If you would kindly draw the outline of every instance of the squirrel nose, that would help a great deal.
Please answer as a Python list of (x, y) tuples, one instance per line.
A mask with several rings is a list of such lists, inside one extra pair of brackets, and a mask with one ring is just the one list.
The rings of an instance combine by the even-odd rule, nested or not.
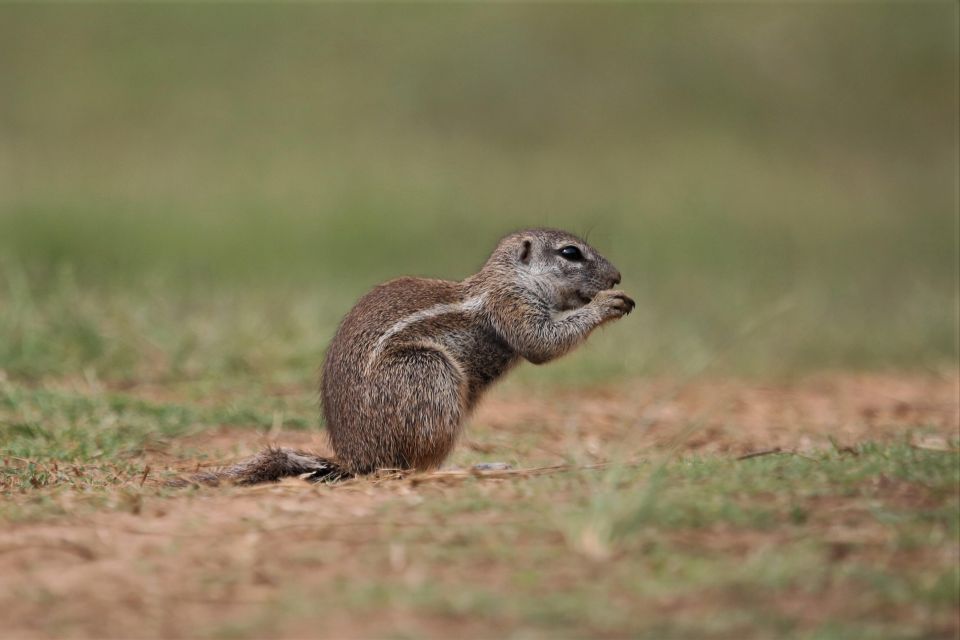
[(620, 284), (621, 280), (621, 274), (618, 270), (613, 277), (611, 286), (614, 286)]

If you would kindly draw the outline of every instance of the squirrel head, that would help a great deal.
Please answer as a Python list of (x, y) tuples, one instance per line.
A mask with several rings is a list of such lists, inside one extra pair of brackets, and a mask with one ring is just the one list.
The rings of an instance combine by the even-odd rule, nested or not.
[(578, 237), (561, 230), (539, 228), (515, 232), (502, 239), (488, 261), (485, 269), (494, 269), (498, 272), (509, 271), (516, 283), (529, 290), (555, 310), (568, 310), (580, 307), (590, 302), (600, 291), (609, 289), (620, 283), (621, 275), (618, 269), (595, 249)]

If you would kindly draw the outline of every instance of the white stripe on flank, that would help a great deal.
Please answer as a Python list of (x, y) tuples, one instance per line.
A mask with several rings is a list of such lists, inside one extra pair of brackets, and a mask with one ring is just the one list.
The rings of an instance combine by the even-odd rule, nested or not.
[(481, 295), (469, 298), (461, 302), (440, 304), (413, 313), (397, 321), (379, 337), (368, 359), (368, 367), (373, 362), (375, 358), (385, 346), (388, 340), (412, 325), (422, 321), (439, 316), (457, 312), (472, 313), (482, 310), (485, 300), (485, 293)]

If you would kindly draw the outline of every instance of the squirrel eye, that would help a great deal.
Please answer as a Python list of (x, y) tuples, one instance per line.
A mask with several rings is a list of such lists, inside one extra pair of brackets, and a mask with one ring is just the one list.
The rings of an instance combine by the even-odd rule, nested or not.
[(565, 246), (559, 250), (560, 255), (566, 259), (572, 261), (580, 261), (584, 259), (583, 255), (579, 248), (572, 246)]

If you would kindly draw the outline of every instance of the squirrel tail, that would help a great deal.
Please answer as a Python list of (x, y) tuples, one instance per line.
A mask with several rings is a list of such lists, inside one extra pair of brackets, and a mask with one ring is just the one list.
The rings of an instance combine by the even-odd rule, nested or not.
[(307, 475), (304, 479), (316, 483), (331, 483), (350, 478), (354, 476), (334, 460), (304, 451), (275, 447), (270, 447), (250, 458), (220, 470), (193, 474), (188, 480), (175, 480), (168, 484), (176, 486), (185, 486), (192, 484), (218, 485), (222, 480), (239, 485), (251, 485), (277, 481), (283, 478)]

